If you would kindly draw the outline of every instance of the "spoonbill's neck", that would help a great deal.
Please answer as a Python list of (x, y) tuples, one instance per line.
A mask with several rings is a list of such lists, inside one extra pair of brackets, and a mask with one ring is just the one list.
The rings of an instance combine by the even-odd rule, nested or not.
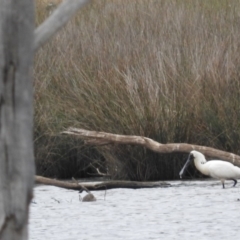
[(201, 155), (196, 156), (194, 160), (195, 167), (203, 174), (205, 175), (209, 175), (209, 171), (206, 166), (205, 163), (207, 162), (204, 156), (204, 155), (201, 154)]

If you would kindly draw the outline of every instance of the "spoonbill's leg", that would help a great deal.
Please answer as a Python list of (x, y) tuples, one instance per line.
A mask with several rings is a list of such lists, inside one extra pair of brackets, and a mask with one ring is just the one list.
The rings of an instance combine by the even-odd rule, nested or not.
[(221, 180), (221, 182), (224, 190), (225, 187), (224, 182), (224, 181), (225, 180)]
[(233, 187), (235, 187), (237, 183), (237, 180), (236, 179), (230, 179), (235, 182), (234, 183)]

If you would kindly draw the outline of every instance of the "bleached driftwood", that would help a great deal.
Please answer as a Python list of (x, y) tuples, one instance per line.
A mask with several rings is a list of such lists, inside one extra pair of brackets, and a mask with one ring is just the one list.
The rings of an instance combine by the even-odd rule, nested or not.
[(149, 138), (141, 136), (123, 135), (109, 133), (103, 132), (91, 131), (83, 129), (74, 128), (70, 128), (62, 132), (62, 134), (68, 134), (77, 136), (85, 140), (85, 143), (91, 145), (103, 145), (116, 143), (121, 144), (140, 145), (158, 153), (188, 153), (193, 150), (196, 150), (201, 152), (208, 157), (212, 158), (216, 158), (231, 162), (236, 165), (240, 166), (240, 156), (235, 154), (209, 147), (184, 143), (172, 143), (162, 144)]
[(168, 183), (164, 182), (147, 182), (127, 181), (109, 181), (98, 183), (100, 182), (94, 183), (81, 183), (62, 181), (57, 180), (44, 177), (40, 176), (35, 176), (35, 183), (38, 184), (50, 185), (62, 188), (81, 191), (83, 189), (88, 189), (88, 191), (105, 190), (117, 188), (129, 188), (131, 189), (148, 188), (167, 187), (172, 186)]
[(34, 51), (36, 51), (50, 39), (58, 30), (62, 28), (77, 11), (91, 1), (89, 0), (67, 0), (62, 2), (56, 10), (50, 15), (48, 19), (43, 22), (35, 31), (34, 36)]

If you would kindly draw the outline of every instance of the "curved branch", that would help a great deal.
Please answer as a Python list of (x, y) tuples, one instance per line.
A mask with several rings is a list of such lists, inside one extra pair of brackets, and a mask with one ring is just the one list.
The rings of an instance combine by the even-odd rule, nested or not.
[(240, 156), (235, 154), (209, 147), (184, 143), (172, 143), (162, 144), (151, 139), (146, 137), (138, 136), (133, 136), (113, 134), (104, 132), (91, 131), (83, 129), (74, 128), (70, 128), (62, 132), (62, 134), (66, 134), (75, 135), (84, 139), (86, 144), (95, 145), (103, 145), (115, 143), (121, 144), (140, 145), (149, 149), (155, 152), (162, 153), (188, 153), (193, 150), (196, 150), (201, 152), (205, 155), (211, 158), (217, 158), (231, 162), (236, 165), (240, 166)]
[(87, 0), (67, 0), (63, 2), (62, 2), (57, 9), (53, 12), (48, 19), (43, 22), (35, 31), (34, 36), (35, 40), (34, 41), (34, 51), (36, 51), (43, 45), (61, 28), (65, 25), (68, 21), (77, 11), (91, 1)]

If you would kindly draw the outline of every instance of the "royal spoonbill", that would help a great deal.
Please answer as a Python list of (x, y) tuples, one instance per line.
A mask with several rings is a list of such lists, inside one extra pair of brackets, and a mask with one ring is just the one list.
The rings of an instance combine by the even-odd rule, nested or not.
[(221, 181), (223, 188), (225, 188), (224, 184), (225, 180), (230, 180), (234, 181), (234, 183), (233, 187), (235, 187), (237, 183), (236, 179), (240, 179), (240, 168), (239, 168), (228, 162), (217, 160), (206, 161), (205, 156), (201, 153), (197, 151), (193, 150), (194, 151), (191, 151), (187, 160), (185, 164), (179, 174), (181, 179), (187, 167), (192, 160), (194, 160), (195, 167), (203, 174), (219, 180)]

